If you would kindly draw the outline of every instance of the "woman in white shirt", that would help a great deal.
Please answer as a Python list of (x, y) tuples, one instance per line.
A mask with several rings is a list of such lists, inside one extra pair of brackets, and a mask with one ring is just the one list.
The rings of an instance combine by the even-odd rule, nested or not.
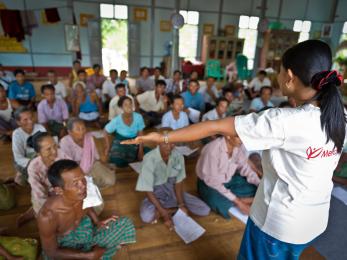
[(154, 133), (126, 142), (135, 143), (151, 141), (159, 142), (186, 142), (200, 139), (217, 134), (239, 137), (247, 150), (263, 150), (262, 161), (264, 175), (258, 189), (252, 206), (239, 253), (238, 259), (298, 259), (302, 251), (317, 237), (326, 229), (328, 221), (331, 193), (333, 185), (332, 176), (338, 162), (344, 142), (346, 133), (346, 117), (339, 87), (343, 78), (334, 71), (330, 71), (332, 64), (332, 56), (330, 48), (326, 43), (316, 40), (309, 40), (297, 44), (285, 52), (282, 58), (281, 71), (278, 78), (279, 84), (284, 95), (294, 98), (299, 107), (293, 108), (271, 108), (259, 114), (253, 113), (244, 116), (230, 117), (215, 121), (208, 121), (171, 132), (165, 135)]

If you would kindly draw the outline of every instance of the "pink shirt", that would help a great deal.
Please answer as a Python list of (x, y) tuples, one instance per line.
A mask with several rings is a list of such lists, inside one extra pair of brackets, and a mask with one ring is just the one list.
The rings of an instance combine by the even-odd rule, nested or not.
[(203, 148), (196, 167), (196, 172), (199, 178), (205, 182), (210, 187), (215, 189), (231, 201), (233, 201), (236, 197), (230, 190), (224, 187), (224, 183), (229, 182), (232, 178), (237, 170), (240, 172), (240, 175), (246, 177), (248, 182), (255, 185), (259, 185), (260, 180), (257, 174), (252, 169), (248, 162), (247, 152), (244, 146), (242, 145), (238, 148), (234, 148), (231, 158), (229, 157), (226, 143), (224, 138), (219, 138), (209, 143)]
[[(50, 193), (53, 193), (52, 186), (48, 179), (47, 171), (48, 173), (48, 167), (43, 163), (41, 155), (32, 160), (29, 164), (28, 169), (28, 181), (31, 187), (31, 199), (34, 211), (37, 214), (47, 199)], [(55, 161), (62, 159), (71, 159), (58, 148), (58, 153), (57, 157)]]

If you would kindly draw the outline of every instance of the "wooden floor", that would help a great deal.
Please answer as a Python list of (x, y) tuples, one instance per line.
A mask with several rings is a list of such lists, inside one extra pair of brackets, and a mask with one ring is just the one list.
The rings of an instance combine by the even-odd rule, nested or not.
[[(114, 259), (149, 260), (161, 260), (165, 259), (172, 260), (195, 260), (206, 259), (211, 260), (236, 259), (244, 228), (244, 224), (235, 218), (231, 220), (226, 220), (214, 213), (206, 217), (194, 217), (194, 219), (206, 229), (206, 233), (199, 239), (189, 245), (185, 245), (181, 240), (174, 232), (170, 232), (162, 223), (152, 225), (142, 223), (139, 216), (139, 207), (140, 203), (144, 197), (144, 193), (134, 191), (137, 178), (137, 174), (129, 168), (116, 171), (117, 181), (115, 186), (101, 191), (105, 202), (105, 207), (101, 217), (106, 217), (113, 213), (124, 216), (128, 216), (134, 221), (137, 232), (137, 243), (125, 247), (118, 252)], [(17, 199), (17, 207), (9, 211), (0, 211), (0, 227), (8, 227), (8, 234), (24, 237), (30, 237), (39, 238), (35, 221), (30, 222), (20, 229), (16, 229), (15, 222), (18, 215), (30, 207), (30, 187), (25, 188), (16, 186), (15, 188)], [(5, 179), (14, 175), (12, 153), (10, 144), (4, 144), (0, 143), (0, 179)], [(187, 178), (185, 182), (185, 187), (186, 191), (196, 194), (196, 176), (194, 171), (196, 159), (191, 159), (186, 161), (187, 173)], [(308, 248), (300, 259), (314, 260), (325, 259), (312, 248)], [(101, 151), (102, 140), (97, 140), (98, 147)]]

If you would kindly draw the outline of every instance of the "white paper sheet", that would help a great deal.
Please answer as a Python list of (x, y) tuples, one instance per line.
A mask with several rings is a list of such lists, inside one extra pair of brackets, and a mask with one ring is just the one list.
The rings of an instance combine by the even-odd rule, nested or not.
[(101, 205), (103, 202), (103, 200), (99, 190), (97, 186), (94, 184), (93, 179), (91, 176), (85, 176), (87, 183), (87, 195), (83, 202), (83, 209), (87, 208), (94, 207)]
[(163, 127), (161, 126), (163, 125), (159, 124), (153, 127), (156, 129), (159, 129)]
[(139, 174), (141, 173), (142, 164), (142, 160), (141, 162), (137, 162), (131, 163), (129, 165), (133, 170)]
[(189, 119), (194, 123), (198, 123), (200, 120), (200, 116), (201, 112), (192, 108), (188, 108), (189, 110)]
[(191, 149), (190, 147), (186, 146), (176, 146), (175, 148), (180, 154), (184, 156), (188, 156), (190, 155), (199, 149), (200, 148)]
[(98, 130), (100, 131), (92, 131), (91, 133), (95, 138), (100, 139), (104, 137), (104, 134), (102, 130)]
[(246, 223), (248, 219), (248, 215), (243, 214), (237, 207), (231, 207), (229, 210), (230, 213), (234, 216), (240, 220), (244, 223), (246, 224)]
[(185, 214), (182, 210), (179, 209), (173, 217), (172, 219), (174, 224), (174, 228), (176, 232), (183, 240), (186, 244), (190, 243), (194, 241), (204, 234), (206, 230), (203, 228), (196, 222), (191, 218)]
[(334, 187), (332, 193), (333, 196), (342, 202), (346, 205), (347, 205), (347, 190), (346, 190), (341, 187)]

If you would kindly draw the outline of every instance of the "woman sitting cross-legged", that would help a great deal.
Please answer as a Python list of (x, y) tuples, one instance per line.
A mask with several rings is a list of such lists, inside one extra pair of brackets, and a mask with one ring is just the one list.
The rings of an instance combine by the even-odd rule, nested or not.
[(91, 133), (87, 133), (87, 129), (83, 120), (76, 118), (70, 118), (67, 123), (68, 135), (61, 139), (60, 146), (63, 152), (69, 156), (73, 160), (77, 162), (85, 174), (93, 177), (94, 183), (100, 188), (105, 188), (111, 186), (115, 184), (116, 178), (114, 170), (112, 170), (102, 162), (100, 161), (100, 157), (95, 144), (93, 136)]
[(243, 213), (248, 214), (260, 180), (257, 174), (248, 163), (248, 158), (246, 149), (239, 141), (239, 139), (230, 137), (221, 137), (206, 145), (202, 151), (196, 167), (196, 172), (198, 176), (198, 180), (197, 184), (200, 197), (215, 211), (220, 214), (225, 218), (230, 218), (229, 209), (234, 206), (238, 207)]
[[(123, 113), (117, 116), (110, 121), (105, 127), (104, 131), (105, 143), (106, 143), (105, 156), (109, 156), (109, 162), (113, 163), (118, 167), (126, 167), (130, 163), (134, 162), (138, 160), (141, 161), (145, 152), (149, 151), (141, 145), (122, 145), (120, 141), (126, 140), (130, 138), (134, 138), (143, 134), (143, 130), (145, 127), (144, 121), (142, 115), (138, 113), (133, 111), (133, 101), (127, 96), (122, 96), (118, 102), (118, 106), (122, 108)], [(110, 145), (109, 135), (114, 134), (114, 137), (111, 148)]]
[(95, 123), (97, 127), (101, 128), (99, 121), (100, 113), (102, 110), (102, 105), (95, 91), (93, 91), (89, 93), (87, 93), (85, 85), (81, 82), (73, 86), (75, 87), (74, 91), (75, 99), (73, 105), (73, 114), (83, 120), (89, 123)]

